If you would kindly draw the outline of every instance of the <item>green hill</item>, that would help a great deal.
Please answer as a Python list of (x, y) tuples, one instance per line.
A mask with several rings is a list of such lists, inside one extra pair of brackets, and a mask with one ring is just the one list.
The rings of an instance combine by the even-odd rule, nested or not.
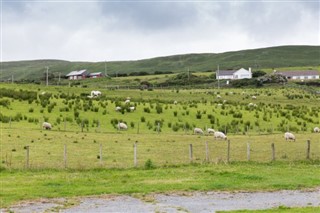
[[(212, 70), (216, 70), (218, 64), (221, 69), (231, 69), (243, 67), (251, 67), (255, 70), (269, 68), (293, 67), (306, 66), (320, 66), (320, 46), (281, 46), (274, 47), (237, 51), (216, 54), (212, 53), (178, 55), (162, 57), (133, 61), (117, 61), (107, 62), (107, 74), (114, 75), (129, 74), (133, 72), (146, 72), (152, 74), (156, 72), (185, 72), (189, 67), (190, 71), (200, 72)], [(32, 61), (24, 61), (2, 62), (1, 67), (1, 72), (0, 81), (8, 81), (13, 76), (15, 80), (30, 79), (39, 79), (44, 76), (46, 66), (49, 66), (49, 72), (57, 76), (59, 72), (64, 75), (74, 70), (86, 69), (90, 72), (105, 72), (105, 62), (74, 62), (59, 60), (34, 60)]]

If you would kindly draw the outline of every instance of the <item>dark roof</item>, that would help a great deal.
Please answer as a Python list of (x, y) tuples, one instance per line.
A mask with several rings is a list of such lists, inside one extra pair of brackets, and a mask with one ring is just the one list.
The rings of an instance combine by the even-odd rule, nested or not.
[(283, 75), (287, 77), (298, 76), (312, 76), (319, 75), (319, 71), (313, 70), (308, 70), (304, 71), (289, 71), (277, 72), (275, 73)]
[(238, 70), (220, 70), (215, 73), (219, 76), (221, 76), (232, 75)]

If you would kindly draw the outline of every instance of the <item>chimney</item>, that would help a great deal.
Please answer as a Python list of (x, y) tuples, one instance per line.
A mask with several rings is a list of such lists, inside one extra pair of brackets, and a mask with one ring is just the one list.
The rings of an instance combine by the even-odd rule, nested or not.
[(251, 67), (249, 67), (249, 71), (251, 74)]

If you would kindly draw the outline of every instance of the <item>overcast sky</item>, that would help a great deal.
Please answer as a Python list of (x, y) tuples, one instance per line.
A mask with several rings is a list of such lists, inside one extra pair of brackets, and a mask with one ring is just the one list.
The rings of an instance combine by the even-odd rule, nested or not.
[(103, 61), (132, 60), (187, 53), (217, 53), (236, 50), (285, 45), (320, 45), (320, 10), (318, 1), (208, 1), (83, 1), (61, 1), (57, 0), (45, 1), (23, 1), (2, 0), (1, 9), (1, 61), (44, 59), (60, 59), (74, 61)]

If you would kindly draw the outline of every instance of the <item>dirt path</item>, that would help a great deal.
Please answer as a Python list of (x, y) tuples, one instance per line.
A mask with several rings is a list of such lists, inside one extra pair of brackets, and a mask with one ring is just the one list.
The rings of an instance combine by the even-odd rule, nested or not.
[(56, 211), (68, 213), (91, 212), (138, 212), (142, 213), (147, 212), (166, 212), (170, 213), (177, 212), (214, 212), (220, 210), (262, 209), (267, 209), (282, 206), (293, 207), (316, 206), (320, 206), (320, 187), (311, 191), (294, 191), (286, 190), (271, 192), (238, 192), (234, 193), (226, 192), (199, 192), (171, 194), (153, 194), (142, 197), (134, 196), (110, 196), (110, 195), (95, 197), (87, 197), (64, 199), (66, 198), (56, 199), (45, 199), (32, 202), (26, 202), (1, 211), (6, 212), (10, 210), (16, 212), (33, 212)]

